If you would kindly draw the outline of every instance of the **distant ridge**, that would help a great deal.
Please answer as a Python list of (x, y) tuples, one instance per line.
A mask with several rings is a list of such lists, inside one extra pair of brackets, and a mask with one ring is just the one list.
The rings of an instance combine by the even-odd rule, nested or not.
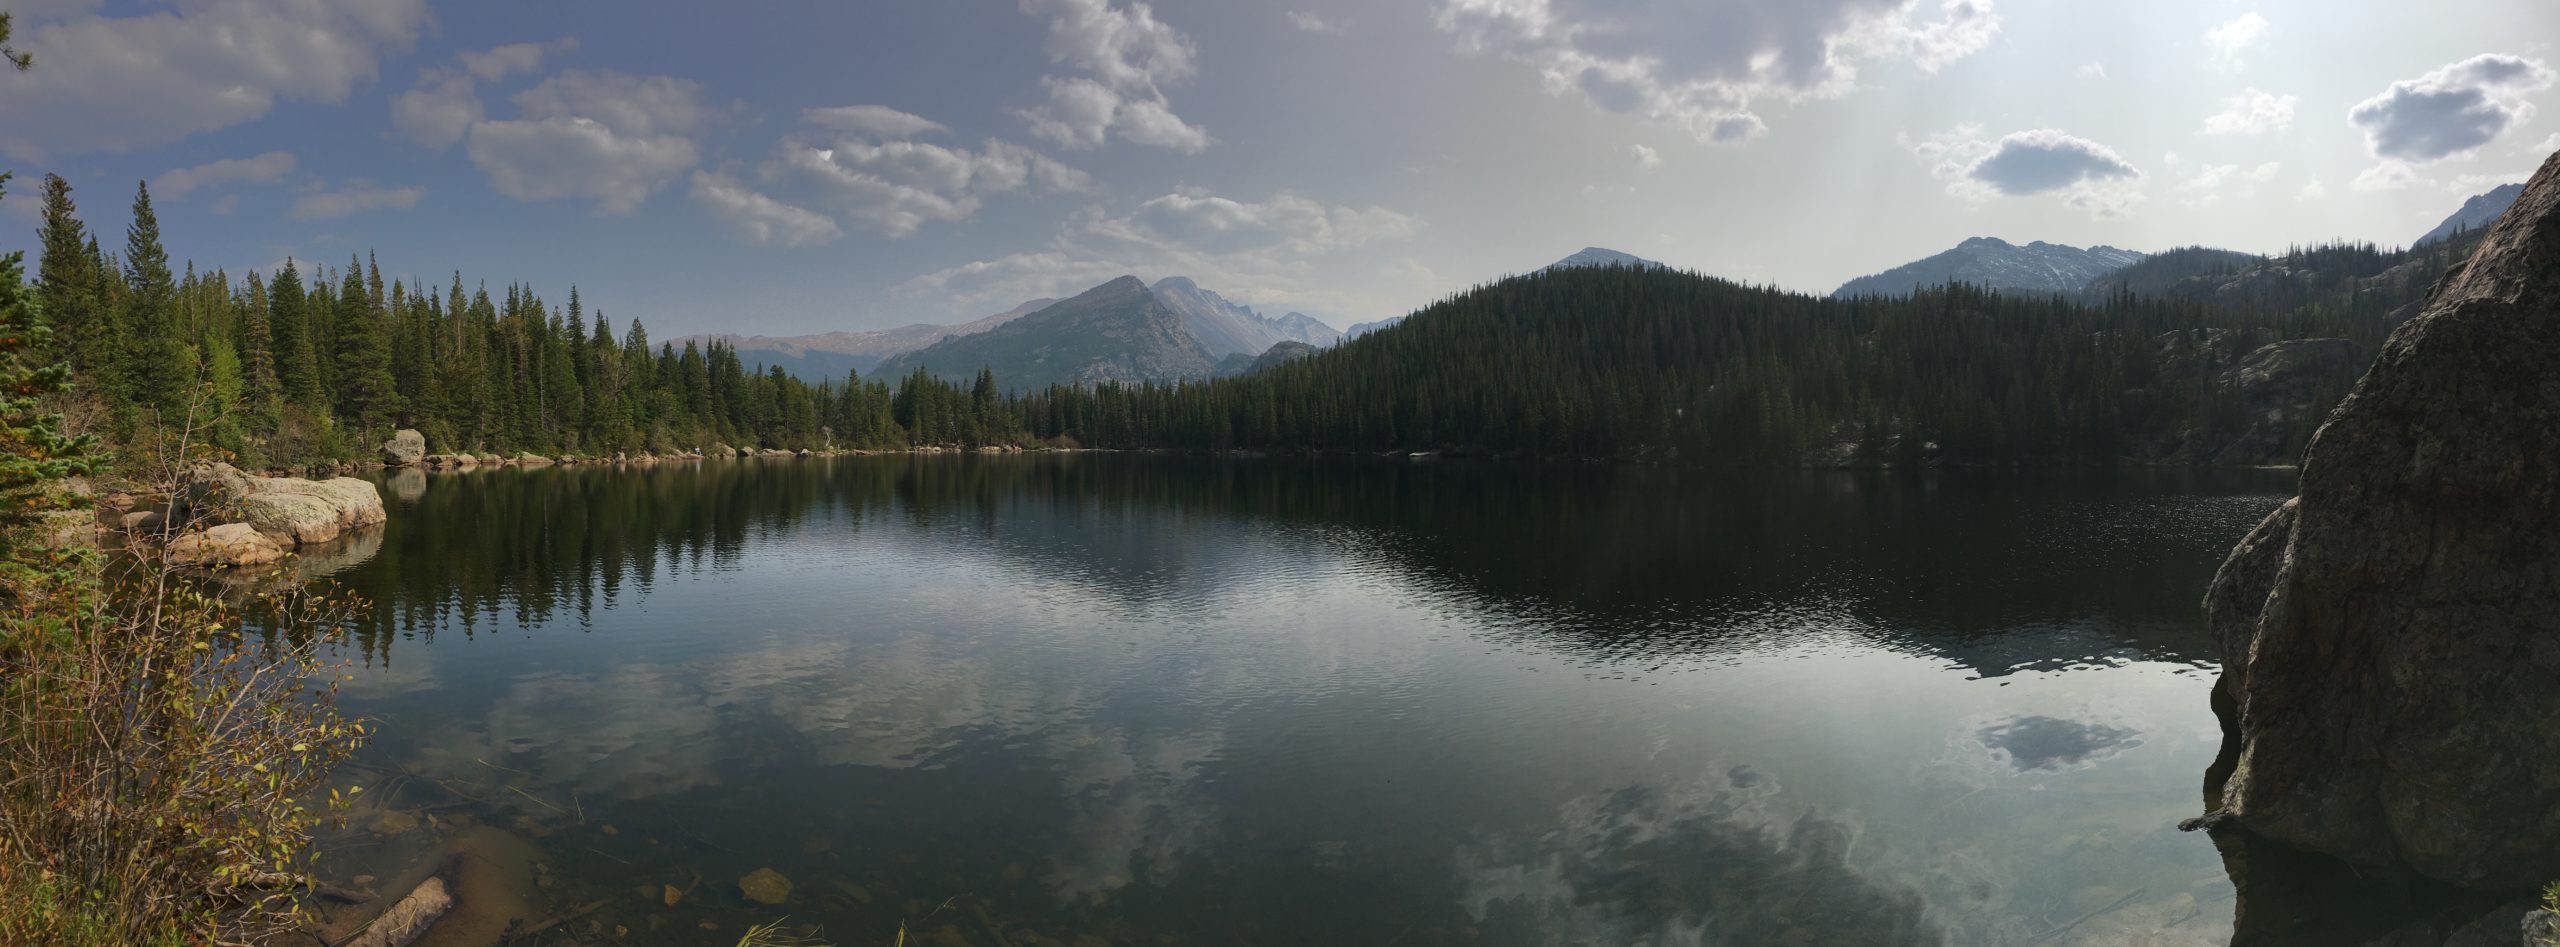
[(1590, 266), (1624, 266), (1640, 268), (1661, 269), (1667, 268), (1664, 264), (1620, 251), (1601, 247), (1586, 247), (1579, 251), (1545, 267), (1541, 271)]
[(2469, 198), (2458, 210), (2417, 240), (2412, 246), (2422, 246), (2445, 239), (2458, 233), (2486, 228), (2508, 209), (2523, 192), (2522, 183), (2510, 183)]
[(1831, 294), (1836, 297), (1909, 295), (1914, 289), (1958, 282), (2007, 291), (2065, 294), (2080, 293), (2091, 281), (2107, 273), (2146, 259), (2148, 254), (2102, 245), (2085, 248), (2035, 241), (2021, 247), (1993, 237), (1973, 237), (1947, 251), (1873, 275), (1852, 279)]
[(983, 368), (991, 369), (1000, 383), (1013, 390), (1034, 390), (1053, 385), (1086, 385), (1109, 381), (1133, 382), (1209, 377), (1219, 361), (1185, 325), (1185, 319), (1136, 276), (1121, 276), (1074, 297), (980, 333), (955, 336), (885, 361), (877, 370), (884, 375), (904, 375), (919, 369), (946, 379), (970, 379)]
[(679, 348), (686, 343), (705, 344), (716, 342), (736, 349), (742, 363), (752, 368), (778, 366), (794, 376), (811, 381), (840, 381), (848, 371), (867, 373), (892, 356), (919, 349), (951, 337), (980, 333), (1054, 304), (1058, 300), (1045, 298), (1028, 301), (1007, 311), (955, 325), (914, 324), (885, 330), (843, 331), (787, 337), (723, 334), (689, 336), (674, 341)]

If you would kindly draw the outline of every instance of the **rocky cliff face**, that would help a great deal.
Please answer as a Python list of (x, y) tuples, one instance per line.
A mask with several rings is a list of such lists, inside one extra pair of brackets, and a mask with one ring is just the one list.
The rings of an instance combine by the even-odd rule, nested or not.
[(2299, 499), (2278, 511), (2234, 551), (2206, 600), (2227, 668), (2215, 699), (2230, 742), (2208, 786), (2217, 826), (2361, 865), (2399, 867), (2436, 881), (2477, 890), (2522, 891), (2560, 877), (2560, 154), (2545, 163), (2470, 259), (2437, 282), (2420, 317), (2399, 328), (2305, 452)]

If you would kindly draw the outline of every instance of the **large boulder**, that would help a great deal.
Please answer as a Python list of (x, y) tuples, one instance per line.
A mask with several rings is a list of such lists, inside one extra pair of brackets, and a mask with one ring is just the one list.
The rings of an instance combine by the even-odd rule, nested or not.
[(194, 473), (181, 492), (192, 515), (211, 523), (244, 523), (273, 538), (297, 544), (327, 542), (352, 529), (380, 524), (388, 519), (378, 488), (368, 481), (343, 476), (323, 481), (249, 476), (226, 464), (215, 464)]
[(2399, 328), (2304, 452), (2299, 499), (2276, 513), (2234, 552), (2208, 597), (2227, 669), (2220, 696), (2229, 757), (2209, 789), (2210, 823), (2359, 865), (2395, 868), (2477, 891), (2521, 891), (2560, 877), (2560, 650), (2560, 342), (2560, 155), (2551, 157), (2471, 257), (2437, 282), (2420, 316)]
[(230, 568), (251, 567), (276, 562), (287, 553), (284, 545), (262, 533), (250, 523), (231, 523), (212, 527), (206, 530), (182, 535), (170, 541), (165, 550), (171, 561), (180, 564), (211, 568)]
[(384, 463), (389, 466), (408, 466), (418, 464), (424, 459), (426, 446), (424, 436), (416, 430), (403, 429), (396, 432), (392, 438), (383, 445), (382, 454)]

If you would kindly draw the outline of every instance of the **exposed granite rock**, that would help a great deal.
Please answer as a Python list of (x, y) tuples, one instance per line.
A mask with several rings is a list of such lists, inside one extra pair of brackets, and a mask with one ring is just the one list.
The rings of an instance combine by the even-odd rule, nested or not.
[(2402, 868), (2445, 883), (2483, 891), (2523, 891), (2560, 875), (2560, 730), (2560, 472), (2560, 277), (2560, 154), (2546, 162), (2472, 257), (2437, 283), (2421, 316), (2398, 330), (2305, 452), (2299, 498), (2236, 549), (2207, 599), (2224, 651), (2232, 767), (2218, 790), (2216, 824), (2360, 865)]
[(389, 466), (407, 466), (420, 463), (424, 459), (426, 443), (423, 435), (415, 430), (403, 429), (396, 432), (392, 438), (383, 445), (382, 454), (384, 463)]
[(323, 481), (251, 476), (223, 463), (196, 470), (181, 491), (190, 515), (196, 520), (220, 524), (245, 523), (270, 537), (297, 545), (333, 541), (348, 530), (383, 523), (388, 517), (378, 489), (371, 482), (342, 476)]
[(266, 536), (249, 523), (230, 523), (183, 535), (171, 540), (165, 551), (173, 563), (210, 568), (241, 568), (270, 564), (282, 559), (288, 550), (283, 544)]

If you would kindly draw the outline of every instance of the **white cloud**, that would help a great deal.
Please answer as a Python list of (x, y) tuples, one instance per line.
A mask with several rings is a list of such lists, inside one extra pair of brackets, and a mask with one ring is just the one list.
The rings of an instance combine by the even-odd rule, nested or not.
[(1191, 188), (1145, 201), (1119, 215), (1091, 207), (1074, 215), (1045, 249), (977, 261), (918, 277), (901, 288), (907, 294), (946, 293), (961, 311), (1027, 298), (1071, 294), (1122, 274), (1187, 275), (1234, 298), (1322, 311), (1360, 311), (1367, 308), (1323, 275), (1339, 269), (1318, 266), (1315, 261), (1415, 236), (1423, 226), (1415, 218), (1387, 208), (1330, 205), (1285, 191), (1260, 201), (1240, 201)]
[(2395, 160), (2385, 160), (2359, 173), (2350, 186), (2357, 191), (2381, 191), (2400, 190), (2424, 181), (2408, 163)]
[(2253, 11), (2213, 27), (2204, 34), (2203, 41), (2214, 62), (2225, 68), (2237, 69), (2245, 65), (2244, 56), (2264, 41), (2270, 25), (2264, 17)]
[(2186, 202), (2192, 206), (2203, 206), (2217, 202), (2225, 185), (2235, 181), (2243, 183), (2238, 195), (2242, 197), (2254, 196), (2257, 190), (2256, 185), (2269, 181), (2282, 170), (2279, 162), (2266, 162), (2245, 170), (2236, 164), (2210, 165), (2202, 166), (2195, 175), (2179, 186), (2178, 191), (2186, 195)]
[(699, 102), (701, 87), (695, 82), (663, 76), (637, 76), (609, 71), (595, 72), (565, 71), (514, 97), (527, 119), (592, 119), (626, 135), (688, 134), (700, 127), (713, 113)]
[(1289, 11), (1286, 16), (1295, 28), (1304, 32), (1319, 33), (1340, 33), (1346, 29), (1342, 24), (1329, 21), (1314, 13), (1299, 11)]
[(179, 199), (196, 189), (241, 183), (274, 183), (295, 169), (297, 162), (294, 155), (283, 151), (271, 151), (248, 158), (228, 159), (167, 171), (152, 182), (152, 189), (156, 197), (166, 200)]
[(826, 204), (839, 208), (855, 222), (888, 236), (908, 236), (930, 221), (956, 222), (974, 215), (988, 195), (1016, 190), (1032, 183), (1049, 192), (1080, 192), (1090, 188), (1090, 176), (1022, 146), (990, 139), (981, 151), (922, 142), (845, 140), (822, 146), (794, 140), (785, 141), (764, 171), (768, 178), (797, 180), (817, 189)]
[(1020, 0), (1024, 13), (1050, 15), (1050, 34), (1047, 47), (1053, 63), (1078, 69), (1084, 76), (1048, 76), (1041, 80), (1050, 102), (1018, 111), (1034, 135), (1072, 150), (1099, 147), (1114, 131), (1133, 142), (1196, 154), (1215, 142), (1205, 129), (1181, 119), (1173, 110), (1163, 88), (1190, 78), (1196, 71), (1196, 51), (1187, 37), (1155, 17), (1150, 5), (1141, 1), (1114, 8), (1111, 0)]
[(357, 85), (375, 78), (383, 57), (410, 49), (430, 17), (425, 0), (194, 0), (169, 11), (119, 17), (89, 14), (26, 28), (12, 45), (35, 56), (41, 67), (0, 84), (0, 151), (24, 158), (156, 145), (261, 118), (280, 100), (341, 104)]
[(919, 116), (881, 105), (854, 105), (805, 109), (802, 113), (803, 123), (853, 134), (890, 138), (910, 138), (923, 135), (948, 133), (951, 129), (941, 124)]
[(357, 179), (338, 189), (316, 191), (300, 195), (293, 204), (290, 214), (297, 219), (334, 219), (362, 212), (383, 209), (407, 209), (413, 207), (423, 195), (423, 189), (416, 187), (379, 188)]
[(208, 211), (217, 216), (230, 216), (237, 211), (239, 203), (239, 197), (237, 193), (227, 194), (208, 205)]
[(2298, 192), (2295, 198), (2299, 201), (2313, 201), (2325, 199), (2328, 193), (2324, 184), (2317, 180), (2312, 180), (2304, 185)]
[(483, 120), (486, 112), (478, 95), (478, 81), (498, 82), (514, 74), (538, 71), (546, 52), (575, 50), (579, 43), (572, 37), (546, 43), (517, 43), (482, 51), (467, 51), (457, 54), (460, 70), (437, 68), (423, 71), (411, 89), (391, 100), (393, 126), (407, 137), (437, 151), (447, 148), (464, 138), (473, 126)]
[(2207, 117), (2204, 124), (2206, 134), (2257, 134), (2289, 128), (2293, 120), (2298, 100), (2295, 95), (2277, 95), (2250, 87), (2240, 95), (2229, 98), (2223, 111)]
[(1663, 160), (1655, 148), (1642, 144), (1631, 145), (1631, 151), (1637, 161), (1639, 167), (1645, 170), (1657, 169), (1663, 164)]
[(619, 73), (570, 71), (560, 74), (514, 97), (523, 115), (520, 119), (481, 121), (470, 126), (466, 151), (499, 192), (520, 200), (589, 199), (604, 215), (626, 215), (700, 163), (700, 148), (690, 135), (707, 123), (713, 113), (699, 102), (700, 87), (693, 82), (661, 76), (632, 76)]
[(466, 71), (482, 80), (496, 82), (518, 73), (531, 73), (538, 70), (547, 52), (576, 50), (578, 44), (574, 38), (564, 38), (550, 43), (518, 43), (501, 46), (485, 51), (466, 51), (458, 54), (457, 59)]
[(2103, 80), (2107, 78), (2107, 72), (2104, 65), (2098, 62), (2090, 62), (2079, 66), (2075, 71), (2075, 76), (2080, 79), (2087, 80)]
[(825, 215), (779, 201), (746, 187), (728, 175), (697, 170), (692, 174), (692, 198), (734, 229), (744, 240), (757, 245), (804, 247), (828, 243), (841, 238), (842, 232), (835, 221)]
[(1984, 139), (1979, 125), (1963, 125), (1918, 141), (1902, 138), (1905, 147), (1931, 166), (1931, 173), (1946, 183), (1949, 194), (1977, 202), (2000, 196), (2063, 195), (2064, 204), (2103, 220), (2123, 216), (2141, 197), (2139, 189), (2142, 173), (2109, 147), (2050, 128), (2011, 133), (1995, 141)]
[(1729, 143), (1753, 140), (1765, 131), (1761, 102), (1839, 97), (1853, 88), (1861, 63), (1901, 59), (1929, 72), (1986, 47), (1999, 28), (1990, 0), (1945, 0), (1940, 20), (1916, 23), (1909, 0), (1735, 0), (1714, 4), (1580, 0), (1439, 0), (1438, 27), (1457, 36), (1461, 50), (1499, 55), (1537, 68), (1552, 94), (1577, 93), (1602, 110), (1645, 117), (1708, 142)]
[(2560, 132), (2555, 132), (2537, 145), (2532, 147), (2528, 150), (2527, 155), (2538, 159), (2556, 152), (2560, 152)]
[(2395, 82), (2384, 92), (2356, 105), (2349, 113), (2350, 122), (2364, 131), (2369, 152), (2377, 158), (2422, 163), (2467, 153), (2485, 145), (2532, 115), (2533, 107), (2524, 97), (2552, 86), (2555, 74), (2540, 61), (2510, 55), (2484, 54), (2434, 70), (2416, 79)]
[(432, 149), (442, 150), (461, 140), (473, 125), (485, 116), (473, 79), (465, 74), (424, 77), (420, 85), (394, 98), (391, 107), (393, 126), (404, 135)]
[(1263, 202), (1241, 202), (1197, 189), (1188, 189), (1142, 202), (1127, 216), (1098, 218), (1086, 227), (1094, 234), (1166, 251), (1190, 250), (1217, 253), (1283, 248), (1304, 255), (1360, 248), (1379, 241), (1412, 237), (1420, 228), (1416, 219), (1382, 207), (1333, 207), (1284, 191)]

